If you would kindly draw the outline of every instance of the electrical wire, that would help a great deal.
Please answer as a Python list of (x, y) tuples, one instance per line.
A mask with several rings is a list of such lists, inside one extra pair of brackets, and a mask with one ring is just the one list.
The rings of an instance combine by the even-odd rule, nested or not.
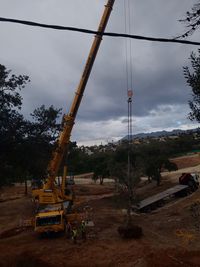
[(44, 24), (31, 21), (28, 21), (15, 19), (0, 17), (0, 22), (7, 22), (21, 24), (36, 27), (52, 29), (57, 30), (65, 30), (69, 31), (78, 32), (89, 34), (94, 34), (102, 36), (129, 38), (133, 39), (150, 41), (155, 42), (175, 43), (185, 44), (190, 45), (200, 46), (200, 42), (184, 40), (176, 39), (161, 38), (155, 37), (142, 36), (138, 35), (120, 33), (106, 32), (103, 33), (98, 31), (90, 30), (82, 28), (70, 27), (55, 25)]

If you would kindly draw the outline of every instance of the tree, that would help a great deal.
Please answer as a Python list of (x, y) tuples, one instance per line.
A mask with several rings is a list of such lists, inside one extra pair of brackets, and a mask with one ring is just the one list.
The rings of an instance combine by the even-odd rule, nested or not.
[(168, 159), (164, 162), (164, 168), (168, 170), (169, 172), (178, 170), (178, 168), (176, 164), (176, 163), (173, 162)]
[(161, 177), (161, 173), (162, 169), (167, 169), (168, 171), (172, 171), (177, 170), (177, 165), (165, 157), (154, 156), (156, 157), (149, 158), (148, 161), (145, 166), (145, 173), (148, 177), (150, 182), (152, 180), (150, 179), (156, 180), (158, 186), (160, 185)]
[(58, 135), (60, 129), (60, 125), (58, 124), (57, 119), (60, 114), (60, 109), (57, 109), (52, 106), (47, 108), (43, 105), (39, 108), (35, 109), (31, 115), (33, 120), (29, 121), (26, 121), (26, 134), (21, 143), (18, 145), (17, 150), (18, 156), (16, 160), (18, 165), (22, 168), (24, 173), (24, 177), (29, 176), (30, 178), (39, 179), (45, 178), (48, 163), (51, 157), (53, 148), (54, 148), (54, 143)]
[(95, 182), (98, 178), (101, 186), (102, 185), (103, 185), (104, 178), (109, 177), (110, 175), (109, 169), (110, 153), (106, 152), (99, 152), (92, 156), (92, 163), (94, 174), (93, 180), (94, 178)]
[[(120, 146), (119, 146), (115, 152), (113, 154), (112, 160), (109, 165), (110, 173), (112, 177), (115, 177), (117, 183), (119, 183), (126, 191), (130, 191), (129, 192), (130, 197), (133, 201), (134, 197), (133, 189), (138, 182), (139, 182), (139, 178), (141, 175), (141, 160), (140, 155), (133, 146), (129, 146), (129, 144), (124, 144)], [(129, 166), (130, 170), (128, 174), (128, 153), (129, 155), (129, 161), (130, 165)]]
[(22, 106), (22, 98), (20, 95), (20, 90), (30, 81), (28, 76), (22, 75), (17, 76), (11, 73), (11, 71), (6, 69), (6, 67), (0, 64), (0, 171), (0, 185), (11, 182), (15, 173), (15, 161), (16, 147), (18, 143), (20, 143), (24, 136), (25, 122), (23, 116), (19, 112)]
[(184, 19), (178, 20), (186, 25), (187, 31), (183, 34), (178, 37), (178, 38), (183, 37), (183, 38), (188, 37), (188, 36), (193, 34), (195, 30), (197, 30), (200, 26), (200, 0), (199, 3), (194, 4), (194, 5), (191, 10), (186, 13), (186, 17)]
[(29, 177), (40, 178), (44, 177), (47, 168), (47, 164), (51, 156), (52, 150), (54, 146), (54, 142), (58, 134), (60, 127), (56, 120), (60, 114), (60, 109), (57, 109), (52, 106), (47, 108), (43, 105), (39, 108), (35, 109), (31, 115), (32, 119), (31, 121), (25, 120), (23, 116), (19, 112), (22, 106), (22, 98), (20, 94), (20, 91), (30, 80), (28, 76), (22, 75), (17, 76), (11, 73), (11, 71), (6, 69), (6, 67), (0, 64), (0, 186), (6, 184), (17, 181), (24, 181)]
[(191, 100), (190, 99), (189, 104), (191, 111), (189, 114), (189, 118), (192, 120), (197, 120), (195, 121), (200, 122), (200, 49), (198, 49), (198, 55), (197, 55), (193, 52), (191, 53), (190, 58), (191, 64), (193, 71), (191, 72), (189, 68), (187, 66), (183, 68), (184, 70), (184, 75), (186, 79), (187, 83), (192, 89), (192, 94), (193, 100)]
[(70, 142), (69, 144), (68, 151), (68, 155), (66, 155), (64, 164), (66, 164), (68, 168), (68, 173), (78, 174), (91, 171), (93, 170), (90, 170), (91, 167), (89, 163), (89, 158), (85, 151), (78, 147), (76, 143), (77, 142)]
[(144, 174), (148, 177), (149, 181), (154, 180), (156, 180), (158, 186), (160, 185), (161, 177), (161, 172), (163, 169), (167, 169), (169, 171), (176, 170), (177, 168), (176, 164), (171, 162), (168, 158), (168, 155), (166, 150), (160, 144), (156, 142), (153, 142), (143, 147), (141, 153), (142, 153), (143, 161), (143, 170)]
[(40, 107), (35, 109), (31, 115), (31, 116), (33, 120), (30, 125), (30, 130), (29, 134), (33, 136), (36, 136), (41, 138), (45, 138), (46, 141), (50, 142), (55, 141), (55, 140), (58, 136), (59, 132), (61, 128), (59, 122), (58, 124), (57, 119), (61, 114), (61, 109), (57, 109), (52, 105), (48, 108), (46, 108), (44, 104)]

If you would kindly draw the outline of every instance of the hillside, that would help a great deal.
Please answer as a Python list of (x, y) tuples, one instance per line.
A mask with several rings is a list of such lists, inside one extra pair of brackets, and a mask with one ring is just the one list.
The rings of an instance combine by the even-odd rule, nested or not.
[[(142, 133), (136, 134), (131, 136), (131, 139), (136, 139), (151, 138), (165, 137), (170, 136), (174, 136), (184, 134), (188, 134), (195, 133), (199, 132), (199, 128), (194, 128), (196, 129), (185, 130), (177, 129), (170, 131), (159, 131), (147, 133)], [(121, 141), (126, 140), (128, 140), (128, 136), (126, 136), (122, 138)]]

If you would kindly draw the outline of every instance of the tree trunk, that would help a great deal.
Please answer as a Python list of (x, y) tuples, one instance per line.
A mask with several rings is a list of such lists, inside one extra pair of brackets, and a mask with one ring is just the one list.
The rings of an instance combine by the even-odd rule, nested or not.
[[(115, 191), (118, 192), (119, 192), (119, 182), (118, 178), (114, 178), (115, 182)], [(113, 177), (112, 176), (112, 178), (113, 178)]]
[(157, 186), (161, 186), (160, 185), (161, 176), (159, 172), (156, 177), (157, 185)]
[(103, 177), (101, 176), (99, 176), (100, 181), (100, 185), (103, 185)]
[(25, 190), (25, 194), (26, 196), (28, 192), (27, 185), (27, 179), (26, 175), (24, 180)]
[(148, 177), (148, 183), (151, 183), (152, 181), (152, 179), (149, 175)]

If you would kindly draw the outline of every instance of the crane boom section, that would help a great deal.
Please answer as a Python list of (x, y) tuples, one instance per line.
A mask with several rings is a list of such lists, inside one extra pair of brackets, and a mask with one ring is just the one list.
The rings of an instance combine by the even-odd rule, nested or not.
[(59, 137), (57, 147), (53, 154), (53, 156), (49, 164), (48, 169), (49, 176), (47, 182), (47, 188), (53, 188), (53, 185), (60, 166), (64, 156), (66, 154), (72, 130), (78, 109), (80, 105), (85, 88), (89, 77), (100, 45), (102, 40), (102, 36), (101, 33), (104, 33), (105, 29), (111, 13), (115, 0), (108, 0), (105, 6), (104, 12), (99, 25), (98, 30), (99, 33), (95, 37), (92, 45), (84, 68), (83, 73), (76, 91), (70, 110), (68, 115), (65, 115), (63, 119), (64, 125)]

